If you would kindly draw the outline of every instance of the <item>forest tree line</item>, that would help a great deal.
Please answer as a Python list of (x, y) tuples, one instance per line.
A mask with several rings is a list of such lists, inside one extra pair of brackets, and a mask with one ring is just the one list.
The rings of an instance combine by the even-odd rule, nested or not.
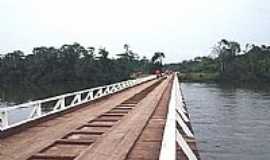
[(140, 58), (139, 55), (131, 50), (128, 44), (124, 45), (123, 53), (117, 54), (117, 58), (109, 58), (109, 52), (104, 48), (84, 47), (78, 43), (71, 44), (63, 44), (60, 48), (50, 47), (38, 47), (34, 48), (31, 54), (25, 54), (19, 50), (0, 56), (0, 85), (43, 84), (56, 84), (79, 82), (86, 85), (88, 87), (113, 83), (131, 78), (134, 73), (147, 74), (158, 68), (161, 68), (162, 60), (165, 56), (163, 52), (156, 52), (150, 60), (145, 57)]
[(166, 67), (180, 72), (191, 77), (186, 78), (192, 80), (192, 74), (201, 76), (194, 79), (208, 79), (218, 81), (270, 81), (270, 46), (262, 45), (247, 44), (242, 49), (239, 43), (234, 41), (230, 41), (225, 39), (222, 39), (213, 47), (212, 52), (209, 56), (197, 57), (191, 60), (186, 60), (180, 63), (167, 65)]

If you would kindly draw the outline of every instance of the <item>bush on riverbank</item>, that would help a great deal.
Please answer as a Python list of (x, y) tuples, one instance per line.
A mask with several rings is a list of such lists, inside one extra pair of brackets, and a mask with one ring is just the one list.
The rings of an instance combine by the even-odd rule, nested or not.
[(180, 73), (179, 76), (180, 81), (187, 82), (213, 82), (218, 80), (218, 73)]

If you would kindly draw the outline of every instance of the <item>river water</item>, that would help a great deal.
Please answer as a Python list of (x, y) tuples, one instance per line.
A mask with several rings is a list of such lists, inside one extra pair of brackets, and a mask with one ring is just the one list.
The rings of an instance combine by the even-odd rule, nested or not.
[(203, 160), (269, 160), (270, 158), (270, 87), (266, 85), (258, 87), (237, 87), (233, 85), (224, 85), (200, 83), (182, 83), (181, 85), (184, 95), (191, 117), (192, 124), (198, 144), (200, 154)]

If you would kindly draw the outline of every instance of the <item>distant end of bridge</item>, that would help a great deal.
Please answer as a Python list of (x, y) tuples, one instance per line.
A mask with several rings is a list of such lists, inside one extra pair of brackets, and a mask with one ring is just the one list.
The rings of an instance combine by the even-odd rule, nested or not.
[[(137, 79), (85, 90), (27, 103), (7, 108), (0, 109), (0, 159), (7, 160), (158, 160), (198, 160), (200, 159), (193, 130), (191, 126), (190, 117), (184, 100), (176, 73), (159, 78), (156, 78), (154, 75)], [(21, 114), (23, 116), (13, 116)]]

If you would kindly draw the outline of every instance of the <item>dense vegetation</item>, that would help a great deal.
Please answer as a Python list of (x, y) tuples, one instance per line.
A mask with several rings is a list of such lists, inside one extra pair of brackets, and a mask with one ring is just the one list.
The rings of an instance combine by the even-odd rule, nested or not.
[(149, 60), (145, 57), (141, 58), (130, 49), (129, 45), (125, 44), (123, 53), (117, 55), (117, 58), (109, 58), (109, 52), (105, 48), (101, 48), (96, 51), (94, 47), (90, 47), (86, 48), (77, 43), (72, 44), (65, 44), (59, 48), (49, 47), (38, 47), (33, 49), (32, 54), (25, 54), (21, 51), (16, 51), (3, 55), (0, 59), (0, 85), (36, 84), (40, 85), (53, 84), (74, 83), (79, 82), (82, 86), (84, 83), (88, 87), (112, 83), (117, 81), (126, 80), (135, 73), (146, 74), (151, 72), (155, 69), (161, 67), (162, 63), (161, 59), (164, 57), (164, 54), (160, 55), (161, 52), (156, 52), (151, 60)]
[[(0, 91), (1, 95), (0, 99), (8, 101), (22, 102), (31, 98), (36, 99), (44, 97), (51, 96), (80, 89), (102, 85), (124, 80), (140, 75), (152, 73), (157, 69), (162, 69), (162, 59), (166, 56), (161, 52), (156, 52), (150, 60), (145, 57), (140, 58), (139, 55), (132, 51), (129, 45), (125, 44), (123, 53), (116, 54), (116, 58), (110, 58), (109, 53), (105, 48), (96, 49), (93, 47), (84, 47), (77, 43), (72, 44), (67, 44), (63, 45), (59, 48), (51, 47), (40, 47), (34, 48), (31, 54), (25, 54), (21, 51), (15, 51), (0, 56)], [(261, 82), (270, 80), (270, 46), (260, 45), (262, 46), (247, 44), (243, 50), (238, 42), (221, 39), (213, 48), (211, 55), (203, 57), (197, 57), (192, 60), (186, 60), (180, 63), (174, 64), (169, 64), (165, 65), (165, 69), (169, 69), (181, 72), (181, 77), (183, 80), (196, 81), (221, 81), (230, 82), (257, 81)], [(19, 94), (21, 99), (15, 100), (9, 100), (6, 98)], [(31, 92), (33, 95), (26, 95)]]
[(183, 74), (182, 78), (188, 80), (194, 80), (203, 81), (207, 80), (224, 81), (266, 81), (270, 80), (270, 46), (261, 45), (261, 46), (247, 44), (242, 51), (239, 43), (234, 41), (230, 41), (223, 39), (213, 47), (212, 54), (206, 57), (197, 57), (192, 60), (182, 62), (177, 64), (172, 64), (165, 66), (168, 68), (179, 71)]

